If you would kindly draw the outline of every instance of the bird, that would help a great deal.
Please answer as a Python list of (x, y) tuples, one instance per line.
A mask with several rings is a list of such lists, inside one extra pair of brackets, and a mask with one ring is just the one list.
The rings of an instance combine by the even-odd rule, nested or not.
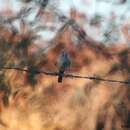
[(58, 78), (58, 82), (61, 83), (64, 75), (65, 70), (69, 67), (70, 67), (71, 61), (69, 56), (67, 52), (66, 51), (62, 51), (57, 60), (57, 64), (59, 71), (58, 75), (59, 73)]

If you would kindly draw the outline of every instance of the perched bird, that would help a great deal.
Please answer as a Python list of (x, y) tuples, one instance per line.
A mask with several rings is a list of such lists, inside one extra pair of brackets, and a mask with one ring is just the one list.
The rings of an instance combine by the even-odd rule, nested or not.
[(62, 82), (62, 81), (64, 74), (65, 70), (69, 67), (71, 63), (68, 53), (66, 51), (62, 51), (57, 60), (57, 64), (59, 71), (59, 73), (58, 82)]

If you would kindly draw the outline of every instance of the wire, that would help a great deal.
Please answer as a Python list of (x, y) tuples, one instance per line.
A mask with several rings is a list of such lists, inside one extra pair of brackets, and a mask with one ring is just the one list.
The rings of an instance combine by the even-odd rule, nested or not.
[[(97, 77), (92, 76), (94, 77), (89, 76), (85, 76), (70, 74), (64, 74), (64, 78), (70, 78), (85, 79), (94, 80), (106, 82), (117, 83), (126, 84), (130, 84), (130, 81), (116, 80), (109, 79), (105, 79)], [(57, 76), (60, 74), (57, 72), (49, 72), (40, 70), (36, 70), (34, 71), (33, 72), (33, 73), (38, 74), (43, 74), (51, 76)], [(1, 67), (0, 69), (3, 70), (3, 69), (8, 70), (12, 70), (13, 69), (19, 71), (23, 71), (28, 73), (32, 73), (32, 71), (27, 69), (24, 69), (16, 67), (12, 68), (13, 67)]]

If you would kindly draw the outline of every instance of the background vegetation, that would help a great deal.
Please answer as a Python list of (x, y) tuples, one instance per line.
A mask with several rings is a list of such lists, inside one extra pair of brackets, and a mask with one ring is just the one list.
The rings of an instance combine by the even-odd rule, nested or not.
[[(130, 129), (130, 96), (129, 91), (130, 81), (129, 77), (130, 71), (130, 64), (129, 60), (130, 56), (130, 49), (128, 44), (130, 37), (129, 30), (130, 24), (127, 22), (122, 24), (121, 31), (126, 39), (127, 43), (119, 42), (111, 40), (116, 32), (118, 32), (114, 22), (111, 20), (111, 27), (109, 32), (104, 32), (105, 40), (101, 41), (97, 41), (88, 35), (82, 23), (82, 20), (98, 29), (100, 25), (101, 16), (97, 15), (93, 17), (90, 21), (87, 21), (87, 17), (73, 8), (70, 11), (67, 16), (63, 14), (57, 9), (58, 5), (58, 1), (40, 0), (25, 0), (20, 2), (24, 6), (17, 12), (11, 10), (10, 3), (7, 8), (0, 13), (0, 130), (126, 130)], [(57, 66), (55, 64), (58, 56), (62, 50), (66, 50), (70, 55), (72, 62), (71, 67), (66, 72), (66, 76), (61, 84), (57, 82), (58, 70)], [(73, 75), (78, 75), (82, 78), (75, 78)], [(118, 81), (116, 83), (110, 82), (110, 80)], [(85, 78), (81, 76), (89, 76), (89, 79)], [(108, 80), (108, 82), (102, 81), (102, 79)], [(125, 1), (120, 1), (123, 5)], [(123, 81), (123, 83), (118, 82), (119, 81)]]

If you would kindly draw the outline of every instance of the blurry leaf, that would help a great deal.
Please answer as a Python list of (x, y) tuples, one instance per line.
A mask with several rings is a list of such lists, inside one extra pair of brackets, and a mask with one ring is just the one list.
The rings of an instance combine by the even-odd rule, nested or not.
[(6, 107), (8, 104), (8, 99), (11, 92), (10, 88), (8, 87), (5, 81), (5, 77), (4, 74), (0, 74), (0, 92), (3, 92), (4, 94), (2, 100), (3, 98), (3, 103)]
[(16, 36), (14, 35), (18, 34), (18, 30), (15, 26), (11, 25), (11, 31), (13, 36)]
[(17, 17), (20, 18), (26, 17), (31, 13), (32, 9), (33, 8), (23, 8), (17, 13)]
[(118, 25), (117, 24), (114, 20), (111, 20), (108, 25), (108, 28), (111, 30), (115, 29), (115, 27), (116, 29)]
[(31, 40), (28, 38), (22, 38), (24, 39), (20, 39), (22, 40), (18, 42), (17, 45), (18, 48), (26, 48), (31, 44)]
[(96, 130), (103, 130), (104, 128), (104, 126), (105, 122), (104, 124), (105, 121), (98, 120), (100, 119), (100, 117), (98, 117), (99, 119), (97, 119), (97, 123)]
[(129, 51), (130, 50), (126, 49), (122, 51), (118, 54), (120, 62), (121, 62), (121, 68), (125, 70), (129, 71), (129, 62), (128, 64), (129, 56), (128, 58)]
[(3, 103), (5, 107), (7, 107), (9, 103), (9, 95), (7, 94), (6, 93), (3, 97)]
[(104, 42), (114, 42), (114, 43), (118, 42), (118, 41), (120, 37), (119, 38), (120, 33), (119, 35), (118, 31), (116, 31), (110, 30), (112, 31), (108, 30), (104, 33)]
[(129, 50), (127, 49), (124, 50), (118, 53), (119, 56), (127, 56), (129, 52)]
[(120, 4), (123, 4), (127, 2), (127, 0), (120, 0)]
[(0, 77), (2, 76), (2, 78), (0, 80), (0, 91), (2, 91), (8, 94), (10, 93), (10, 90), (6, 83), (4, 79), (6, 78), (2, 75), (1, 74)]
[(2, 82), (3, 81), (5, 77), (4, 74), (0, 74), (0, 82)]
[[(9, 58), (13, 55), (9, 55), (9, 51), (11, 51), (12, 47), (10, 43), (9, 43), (4, 40), (0, 39), (0, 67), (5, 65), (9, 60)], [(5, 54), (5, 52), (6, 52), (6, 53)]]
[(20, 0), (23, 2), (27, 3), (32, 1), (34, 0)]
[(118, 63), (116, 63), (112, 65), (108, 73), (109, 74), (113, 74), (120, 70), (121, 69), (121, 65)]
[(31, 37), (31, 39), (32, 41), (37, 40), (41, 38), (41, 36), (37, 34), (37, 35)]
[(107, 42), (111, 40), (111, 34), (110, 33), (112, 32), (106, 31), (104, 34), (105, 40), (104, 38), (104, 42)]
[(80, 32), (79, 30), (78, 35), (79, 41), (85, 40), (87, 35), (86, 36), (86, 32), (82, 29), (80, 29)]
[(97, 14), (91, 19), (90, 24), (90, 25), (95, 26), (96, 26), (100, 25), (101, 19), (102, 21), (102, 16), (101, 16), (98, 14)]
[(113, 2), (113, 4), (117, 5), (126, 3), (127, 0), (116, 0), (111, 2)]
[(35, 77), (37, 73), (37, 67), (32, 65), (29, 65), (28, 67), (29, 73), (27, 75), (27, 81), (33, 86), (35, 86), (37, 83), (36, 77)]
[(128, 111), (126, 120), (123, 126), (124, 127), (129, 129), (130, 127), (130, 122), (129, 124), (130, 120), (130, 111), (129, 113)]

